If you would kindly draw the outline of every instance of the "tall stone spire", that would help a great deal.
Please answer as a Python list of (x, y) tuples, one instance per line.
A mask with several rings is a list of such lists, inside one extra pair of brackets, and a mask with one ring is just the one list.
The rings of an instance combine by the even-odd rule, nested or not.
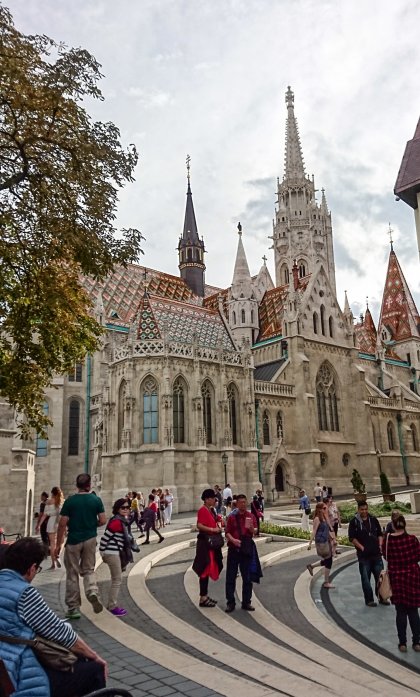
[(195, 294), (204, 298), (204, 274), (205, 270), (204, 257), (205, 249), (203, 239), (199, 239), (190, 183), (190, 156), (188, 155), (186, 160), (187, 166), (187, 197), (183, 233), (178, 243), (179, 265), (180, 275)]
[(289, 85), (285, 97), (287, 112), (285, 150), (285, 164), (283, 180), (277, 182), (277, 206), (273, 232), (276, 278), (276, 285), (281, 287), (290, 283), (291, 271), (295, 259), (298, 267), (299, 278), (304, 278), (320, 268), (321, 263), (328, 276), (331, 287), (335, 291), (335, 269), (332, 234), (331, 213), (329, 212), (324, 191), (320, 204), (316, 200), (316, 193), (314, 177), (306, 176), (298, 128), (294, 110), (294, 95)]
[(284, 179), (293, 182), (302, 182), (305, 178), (305, 173), (300, 140), (297, 122), (294, 112), (294, 94), (288, 85), (285, 99), (287, 107), (286, 136), (285, 153), (285, 162)]
[(240, 223), (238, 225), (238, 231), (239, 237), (236, 257), (232, 282), (232, 292), (235, 297), (239, 297), (241, 293), (247, 297), (250, 295), (251, 283), (251, 275), (250, 273), (246, 255), (242, 240), (242, 227)]
[(232, 282), (228, 295), (229, 321), (233, 335), (236, 341), (240, 341), (245, 339), (252, 344), (255, 340), (258, 333), (258, 303), (252, 278), (250, 272), (242, 239), (242, 227), (239, 222), (237, 227), (239, 236), (237, 251)]

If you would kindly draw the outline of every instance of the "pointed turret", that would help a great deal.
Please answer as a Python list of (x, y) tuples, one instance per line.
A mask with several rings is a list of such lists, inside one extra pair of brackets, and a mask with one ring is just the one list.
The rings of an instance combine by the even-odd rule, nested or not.
[(160, 330), (155, 318), (150, 302), (149, 295), (146, 288), (134, 317), (134, 321), (133, 322), (136, 339), (149, 340), (162, 338)]
[(305, 178), (305, 173), (300, 140), (297, 122), (294, 112), (294, 94), (288, 85), (285, 99), (287, 107), (286, 138), (285, 155), (285, 166), (284, 179), (298, 181), (302, 182)]
[(232, 292), (235, 297), (239, 297), (241, 294), (248, 298), (251, 291), (251, 276), (242, 240), (242, 227), (239, 222), (238, 227), (239, 238), (232, 282)]
[(406, 341), (412, 338), (420, 339), (420, 317), (418, 311), (399, 263), (391, 242), (391, 247), (382, 302), (379, 324), (382, 339), (386, 341), (399, 342)]
[(258, 333), (258, 304), (257, 297), (258, 291), (254, 289), (254, 284), (250, 273), (242, 238), (242, 227), (239, 222), (237, 227), (239, 236), (237, 251), (234, 269), (232, 284), (228, 295), (229, 321), (235, 340), (239, 342), (241, 339), (246, 339), (252, 344)]
[(190, 158), (188, 155), (187, 160), (187, 197), (183, 233), (180, 238), (178, 246), (180, 275), (195, 294), (204, 298), (204, 274), (205, 270), (204, 257), (205, 249), (203, 239), (199, 239), (190, 183)]
[(345, 289), (345, 294), (344, 313), (346, 315), (352, 315), (353, 317), (352, 313), (348, 299), (347, 292)]
[(354, 327), (356, 339), (356, 347), (363, 353), (375, 355), (377, 343), (377, 332), (369, 307), (367, 307), (364, 317), (361, 314), (361, 321)]
[(332, 236), (331, 215), (328, 209), (325, 193), (323, 191), (321, 203), (317, 204), (314, 177), (306, 176), (299, 133), (294, 110), (294, 94), (289, 85), (285, 98), (287, 110), (284, 178), (277, 186), (278, 205), (273, 233), (275, 261), (276, 283), (279, 287), (289, 283), (290, 276), (289, 272), (295, 259), (299, 270), (299, 279), (312, 274), (322, 264), (328, 276), (331, 285), (335, 293), (335, 269)]

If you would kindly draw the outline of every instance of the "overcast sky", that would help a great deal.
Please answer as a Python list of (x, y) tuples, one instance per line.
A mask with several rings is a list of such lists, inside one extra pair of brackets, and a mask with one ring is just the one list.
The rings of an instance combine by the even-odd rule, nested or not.
[(90, 0), (5, 0), (21, 32), (42, 34), (91, 51), (102, 65), (104, 76), (101, 87), (106, 100), (89, 109), (96, 120), (112, 120), (120, 129), (123, 144), (135, 142), (141, 155), (134, 183), (121, 192), (118, 225), (138, 227), (145, 236), (143, 264), (178, 275), (176, 247), (183, 225), (186, 185), (185, 157), (191, 155), (191, 183), (198, 228), (206, 243), (207, 283), (226, 287), (231, 281), (237, 243), (236, 223), (240, 220), (244, 230), (243, 240), (252, 274), (258, 272), (264, 253), (274, 280), (273, 250), (269, 250), (277, 177), (283, 174), (286, 111), (284, 97), (288, 84), (292, 86), (307, 174), (314, 174), (318, 190), (324, 186), (333, 221), (338, 299), (342, 307), (345, 288), (355, 314), (365, 307), (366, 295), (376, 320), (382, 295), (389, 250), (388, 221), (394, 230), (394, 247), (418, 305), (420, 301), (420, 280), (413, 211), (393, 196), (393, 188), (407, 139), (412, 139), (420, 111), (418, 83), (420, 7), (418, 0), (352, 0), (347, 3), (335, 0)]

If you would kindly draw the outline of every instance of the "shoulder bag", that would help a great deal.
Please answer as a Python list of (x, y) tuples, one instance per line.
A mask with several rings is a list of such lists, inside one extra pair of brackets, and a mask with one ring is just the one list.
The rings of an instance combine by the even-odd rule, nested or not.
[(0, 635), (0, 641), (13, 644), (23, 644), (31, 647), (37, 659), (44, 667), (60, 671), (71, 671), (78, 658), (71, 650), (61, 645), (54, 641), (38, 636), (31, 640), (18, 637), (14, 637), (6, 635)]
[[(217, 533), (215, 534), (207, 534), (206, 539), (209, 549), (214, 550), (221, 549), (224, 545), (224, 539), (222, 533)], [(211, 510), (211, 513), (214, 519), (217, 525), (217, 519)]]
[[(389, 576), (388, 568), (381, 571), (379, 576), (378, 585), (378, 593), (380, 597), (383, 601), (389, 600), (392, 596), (392, 589)], [(385, 554), (387, 566), (388, 567), (388, 560), (387, 562), (388, 554), (388, 545), (389, 533), (386, 540), (386, 549)]]

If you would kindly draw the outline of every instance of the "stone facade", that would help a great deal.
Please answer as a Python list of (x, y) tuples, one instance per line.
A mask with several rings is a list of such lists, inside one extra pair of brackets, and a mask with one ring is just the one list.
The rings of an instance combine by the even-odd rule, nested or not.
[[(377, 332), (369, 310), (356, 324), (346, 297), (343, 311), (337, 302), (331, 214), (323, 190), (320, 204), (315, 201), (315, 182), (306, 176), (294, 110), (294, 97), (289, 87), (286, 94), (287, 116), (285, 172), (278, 184), (278, 201), (272, 235), (276, 273), (275, 285), (264, 262), (256, 276), (250, 275), (241, 224), (231, 285), (223, 290), (204, 284), (204, 241), (199, 238), (191, 193), (189, 171), (185, 223), (178, 249), (181, 278), (135, 265), (119, 268), (102, 283), (85, 278), (85, 287), (92, 297), (95, 315), (105, 329), (102, 348), (67, 376), (57, 377), (45, 396), (45, 409), (54, 421), (46, 440), (38, 438), (30, 445), (16, 441), (14, 420), (8, 405), (2, 405), (0, 424), (0, 464), (5, 483), (0, 495), (0, 523), (28, 530), (29, 510), (42, 490), (59, 483), (68, 495), (79, 472), (89, 469), (109, 511), (111, 501), (132, 488), (148, 492), (153, 486), (170, 487), (175, 495), (175, 511), (196, 509), (202, 488), (228, 480), (233, 488), (251, 495), (261, 482), (269, 499), (293, 498), (301, 486), (311, 491), (316, 481), (326, 482), (337, 493), (349, 492), (351, 471), (357, 467), (371, 492), (379, 490), (379, 473), (385, 470), (393, 486), (420, 483), (420, 399), (417, 392), (420, 368), (420, 319), (393, 248), (386, 274), (383, 304)], [(24, 503), (14, 519), (9, 518), (8, 500), (17, 493)], [(225, 472), (222, 456), (228, 455)]]

